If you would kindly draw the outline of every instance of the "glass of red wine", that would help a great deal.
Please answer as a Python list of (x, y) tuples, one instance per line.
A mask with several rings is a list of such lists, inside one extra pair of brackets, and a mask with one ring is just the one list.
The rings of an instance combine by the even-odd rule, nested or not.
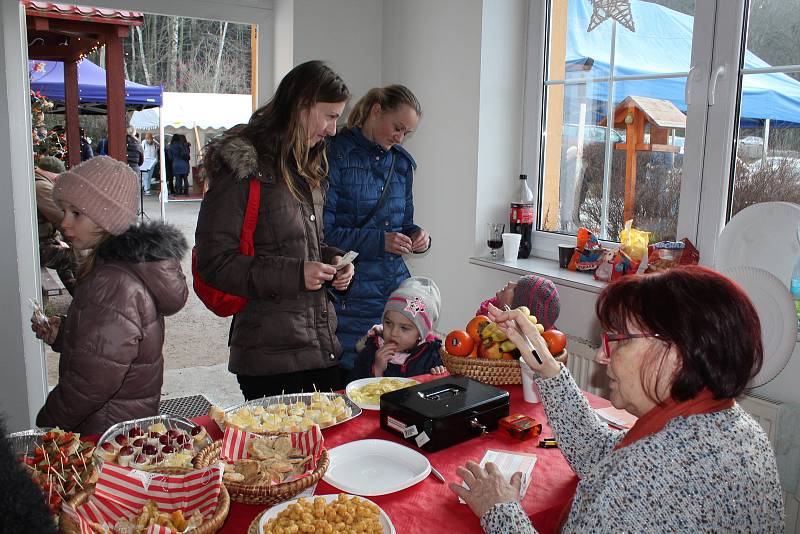
[(505, 223), (487, 223), (487, 244), (491, 251), (491, 260), (497, 260), (497, 250), (503, 246), (502, 235), (505, 230)]

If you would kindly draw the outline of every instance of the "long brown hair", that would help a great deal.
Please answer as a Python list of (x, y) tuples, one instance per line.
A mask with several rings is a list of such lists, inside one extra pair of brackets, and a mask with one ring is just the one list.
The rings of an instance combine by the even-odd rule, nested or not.
[(308, 134), (301, 119), (301, 112), (309, 109), (318, 102), (339, 103), (349, 100), (350, 92), (341, 78), (322, 61), (315, 60), (303, 63), (292, 69), (281, 81), (272, 99), (253, 113), (248, 124), (239, 132), (253, 144), (260, 156), (273, 159), (281, 178), (295, 198), (301, 199), (292, 179), (289, 165), (294, 165), (297, 173), (306, 180), (312, 188), (318, 187), (327, 174), (328, 166), (325, 154), (325, 143), (318, 143), (312, 147), (308, 147)]
[(411, 107), (416, 113), (418, 117), (422, 117), (422, 111), (421, 106), (417, 98), (410, 89), (403, 85), (397, 84), (384, 87), (378, 87), (370, 90), (355, 104), (348, 117), (347, 127), (363, 127), (374, 104), (379, 104), (384, 111), (393, 111), (404, 105)]

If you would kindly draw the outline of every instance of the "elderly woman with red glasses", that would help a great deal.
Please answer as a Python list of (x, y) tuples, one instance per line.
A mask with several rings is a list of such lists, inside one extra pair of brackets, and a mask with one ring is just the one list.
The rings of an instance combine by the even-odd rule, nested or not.
[[(597, 359), (607, 365), (612, 404), (640, 418), (629, 431), (612, 430), (598, 419), (566, 368), (554, 360), (541, 336), (518, 311), (490, 310), (490, 314), (518, 347), (526, 346), (519, 332), (526, 334), (543, 362), (538, 363), (530, 350), (522, 349), (523, 359), (538, 373), (537, 382), (549, 422), (558, 439), (559, 446), (580, 480), (561, 532), (784, 532), (784, 506), (774, 454), (762, 427), (735, 402), (762, 365), (761, 330), (755, 308), (739, 286), (708, 268), (691, 266), (649, 275), (626, 277), (608, 286), (598, 298), (596, 311), (604, 331)], [(518, 502), (519, 472), (507, 483), (491, 463), (484, 469), (472, 461), (458, 471), (470, 489), (452, 483), (450, 487), (468, 503), (487, 533), (525, 533), (536, 532)]]

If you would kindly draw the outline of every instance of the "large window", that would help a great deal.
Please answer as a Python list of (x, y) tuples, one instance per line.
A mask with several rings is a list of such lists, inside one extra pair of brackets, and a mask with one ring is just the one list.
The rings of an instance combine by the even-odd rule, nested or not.
[(768, 201), (788, 201), (800, 204), (800, 50), (797, 29), (800, 18), (797, 1), (750, 1), (746, 43), (747, 49), (741, 74), (739, 124), (735, 171), (729, 207), (730, 217), (751, 204)]
[(593, 228), (605, 239), (616, 240), (626, 218), (633, 218), (636, 225), (652, 231), (657, 238), (674, 239), (676, 235), (678, 204), (682, 172), (686, 116), (684, 99), (685, 81), (690, 67), (694, 0), (665, 0), (635, 4), (635, 32), (609, 20), (587, 31), (593, 12), (592, 3), (584, 0), (551, 1), (547, 66), (543, 146), (544, 158), (539, 225), (540, 230), (574, 234), (579, 226)]
[(800, 53), (796, 42), (800, 13), (791, 0), (702, 0), (630, 0), (634, 31), (609, 18), (588, 31), (594, 13), (592, 0), (541, 0), (532, 2), (528, 64), (524, 166), (539, 173), (536, 254), (552, 258), (558, 242), (568, 241), (580, 225), (594, 230), (603, 240), (616, 241), (626, 219), (633, 219), (634, 226), (652, 232), (651, 241), (687, 237), (696, 242), (710, 265), (719, 232), (730, 217), (750, 204), (772, 200), (800, 201)]

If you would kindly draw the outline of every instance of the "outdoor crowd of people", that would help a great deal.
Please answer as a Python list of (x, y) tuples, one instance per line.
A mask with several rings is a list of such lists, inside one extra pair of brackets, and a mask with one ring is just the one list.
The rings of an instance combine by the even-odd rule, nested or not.
[[(283, 78), (271, 100), (255, 111), (247, 124), (228, 131), (203, 149), (208, 189), (202, 200), (195, 234), (196, 276), (219, 291), (247, 299), (231, 323), (229, 371), (235, 374), (245, 399), (302, 391), (340, 389), (351, 379), (368, 376), (402, 376), (443, 372), (440, 340), (434, 335), (442, 305), (439, 287), (429, 277), (411, 277), (403, 257), (428, 252), (433, 239), (415, 220), (413, 196), (414, 159), (401, 142), (418, 128), (423, 111), (417, 97), (403, 84), (374, 88), (353, 105), (345, 129), (336, 130), (351, 95), (346, 83), (324, 62), (310, 61), (296, 66)], [(496, 304), (528, 305), (553, 325), (561, 309), (555, 284), (539, 277), (523, 277), (482, 307), (520, 349), (524, 360), (535, 372), (548, 418), (567, 459), (580, 479), (572, 505), (563, 516), (563, 532), (680, 530), (781, 532), (784, 506), (773, 452), (761, 427), (734, 402), (762, 364), (761, 334), (754, 308), (742, 290), (723, 276), (698, 266), (650, 275), (632, 276), (608, 285), (598, 299), (597, 315), (605, 330), (598, 356), (611, 378), (611, 403), (640, 417), (631, 431), (614, 431), (600, 424), (566, 368), (551, 355), (536, 328), (518, 310), (502, 311)], [(36, 178), (42, 260), (73, 274), (73, 299), (66, 316), (31, 322), (34, 333), (60, 353), (59, 380), (38, 415), (37, 423), (95, 435), (117, 422), (156, 414), (163, 376), (164, 317), (180, 311), (189, 293), (179, 261), (189, 248), (179, 230), (165, 223), (135, 223), (140, 187), (148, 194), (159, 147), (149, 133), (141, 144), (132, 129), (128, 131), (127, 165), (100, 154), (66, 171), (40, 163)], [(458, 473), (469, 486), (450, 485), (480, 519), (485, 532), (534, 532), (519, 502), (519, 475), (506, 482), (495, 466), (469, 462)], [(186, 194), (190, 147), (183, 136), (174, 135), (166, 151), (171, 167), (170, 193)], [(249, 250), (242, 244), (247, 226), (253, 224)], [(531, 340), (539, 359), (521, 342), (523, 333)], [(358, 252), (355, 262), (342, 263), (348, 251)], [(67, 242), (77, 254), (63, 254)]]

